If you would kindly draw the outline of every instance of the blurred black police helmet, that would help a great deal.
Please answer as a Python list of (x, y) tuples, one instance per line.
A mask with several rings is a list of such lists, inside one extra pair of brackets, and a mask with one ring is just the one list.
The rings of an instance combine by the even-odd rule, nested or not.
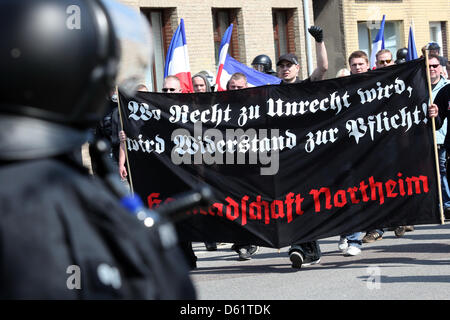
[(139, 13), (124, 5), (112, 0), (1, 0), (0, 5), (0, 37), (2, 50), (0, 50), (0, 112), (26, 116), (59, 123), (78, 128), (87, 128), (102, 117), (112, 89), (117, 85), (130, 94), (130, 88), (134, 88), (150, 64), (151, 58), (150, 30), (147, 22)]

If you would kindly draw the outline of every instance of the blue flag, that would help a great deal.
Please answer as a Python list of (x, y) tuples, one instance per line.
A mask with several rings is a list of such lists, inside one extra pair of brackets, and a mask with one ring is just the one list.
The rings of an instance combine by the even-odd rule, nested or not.
[(412, 27), (411, 25), (409, 30), (408, 45), (408, 52), (406, 57), (406, 61), (415, 60), (413, 59), (418, 59), (418, 54), (417, 54), (415, 42), (413, 32)]
[(226, 90), (226, 85), (233, 73), (239, 72), (244, 74), (247, 78), (247, 82), (249, 87), (261, 86), (271, 84), (280, 84), (281, 79), (265, 73), (260, 72), (243, 64), (231, 57), (228, 53), (228, 49), (232, 34), (233, 23), (231, 24), (226, 31), (222, 39), (220, 50), (218, 72), (216, 78), (216, 82), (218, 86), (218, 91), (222, 91)]
[(253, 87), (271, 84), (279, 84), (281, 81), (281, 79), (271, 75), (264, 73), (260, 72), (241, 63), (228, 55), (223, 69), (222, 76), (225, 79), (228, 75), (228, 80), (233, 73), (239, 72), (245, 74), (247, 78), (247, 82), (249, 87)]

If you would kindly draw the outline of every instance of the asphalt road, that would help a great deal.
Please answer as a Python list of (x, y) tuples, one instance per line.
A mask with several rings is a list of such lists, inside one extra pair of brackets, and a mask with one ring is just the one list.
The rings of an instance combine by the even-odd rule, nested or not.
[(287, 254), (288, 248), (277, 249), (261, 247), (251, 261), (238, 261), (236, 252), (230, 250), (231, 244), (220, 245), (217, 251), (207, 252), (203, 243), (194, 243), (193, 246), (198, 258), (197, 269), (190, 273), (196, 289), (199, 300), (339, 300), (343, 299), (374, 300), (413, 300), (450, 299), (450, 222), (443, 225), (424, 225), (415, 227), (415, 231), (406, 233), (404, 237), (398, 239), (392, 231), (385, 232), (383, 239), (370, 244), (364, 244), (362, 254), (355, 257), (344, 257), (337, 247), (339, 237), (335, 237), (319, 240), (322, 252), (321, 264), (296, 269), (292, 268)]

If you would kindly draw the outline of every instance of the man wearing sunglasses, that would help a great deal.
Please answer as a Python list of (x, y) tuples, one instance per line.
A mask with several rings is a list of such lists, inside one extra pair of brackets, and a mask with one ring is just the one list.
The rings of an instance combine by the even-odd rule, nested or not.
[[(122, 180), (126, 180), (127, 174), (125, 164), (126, 159), (125, 154), (125, 142), (127, 138), (125, 133), (122, 129), (118, 134), (121, 145), (120, 147), (119, 160), (119, 174)], [(163, 84), (162, 92), (167, 93), (182, 93), (181, 85), (180, 81), (176, 76), (170, 75), (165, 78)], [(138, 91), (148, 91), (147, 87), (143, 85), (138, 88)]]
[(443, 68), (440, 62), (439, 56), (435, 54), (429, 54), (429, 66), (430, 78), (432, 89), (432, 93), (434, 100), (434, 104), (431, 106), (439, 106), (439, 116), (442, 121), (442, 127), (436, 131), (436, 142), (438, 146), (439, 168), (440, 168), (441, 184), (444, 212), (446, 219), (450, 218), (450, 189), (448, 183), (446, 169), (447, 164), (446, 161), (446, 153), (450, 148), (449, 137), (447, 137), (448, 125), (447, 114), (450, 107), (450, 90), (449, 81), (446, 80), (442, 73)]
[[(165, 77), (163, 84), (162, 92), (167, 93), (182, 93), (181, 84), (179, 78), (173, 75)], [(192, 246), (192, 242), (188, 241), (180, 241), (179, 246), (184, 254), (187, 261), (191, 269), (196, 269), (196, 264), (197, 258), (193, 250)]]
[(445, 57), (440, 55), (440, 48), (439, 44), (435, 42), (432, 42), (428, 44), (428, 46), (429, 54), (438, 56), (441, 67), (442, 65), (441, 71), (445, 79), (448, 79), (448, 73), (447, 71), (448, 61)]
[(167, 76), (164, 80), (162, 91), (162, 92), (167, 93), (182, 93), (181, 84), (179, 79), (175, 76), (170, 75), (172, 76)]
[(393, 57), (392, 59), (392, 54), (389, 50), (385, 49), (381, 49), (383, 50), (378, 51), (376, 55), (376, 67), (377, 69), (392, 65), (394, 64)]
[[(395, 64), (392, 57), (392, 53), (387, 49), (382, 49), (376, 53), (376, 69), (378, 69), (389, 66)], [(376, 229), (366, 233), (362, 240), (363, 243), (372, 243), (376, 241), (381, 240), (384, 233), (384, 229)], [(400, 234), (405, 232), (407, 227), (409, 231), (413, 231), (413, 226), (401, 226), (396, 228), (397, 232), (396, 233)]]

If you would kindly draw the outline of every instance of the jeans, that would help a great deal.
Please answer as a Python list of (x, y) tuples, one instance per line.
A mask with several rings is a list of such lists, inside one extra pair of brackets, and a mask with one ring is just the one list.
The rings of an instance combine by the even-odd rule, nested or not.
[(450, 190), (447, 178), (446, 171), (446, 151), (444, 147), (440, 146), (438, 150), (439, 166), (441, 182), (441, 186), (443, 203), (443, 208), (449, 208), (450, 206)]
[(356, 232), (351, 234), (345, 235), (341, 235), (341, 239), (344, 238), (346, 238), (349, 246), (354, 246), (360, 248), (362, 245), (362, 240), (360, 240), (361, 232)]

